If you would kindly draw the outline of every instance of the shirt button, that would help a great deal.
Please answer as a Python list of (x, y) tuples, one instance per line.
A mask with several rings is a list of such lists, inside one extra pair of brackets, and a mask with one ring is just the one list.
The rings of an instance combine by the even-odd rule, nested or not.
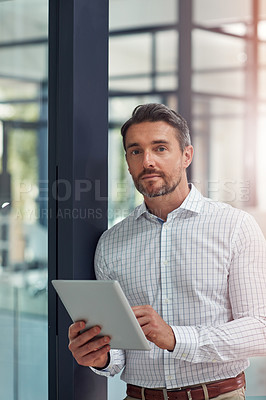
[(164, 260), (163, 263), (163, 265), (166, 265), (164, 266), (168, 265), (168, 261), (166, 260)]
[(166, 297), (164, 301), (166, 304), (169, 303), (169, 299), (167, 298)]
[(170, 374), (168, 377), (168, 380), (172, 380), (173, 378)]
[(183, 352), (182, 357), (186, 357), (187, 355), (188, 354), (184, 353)]

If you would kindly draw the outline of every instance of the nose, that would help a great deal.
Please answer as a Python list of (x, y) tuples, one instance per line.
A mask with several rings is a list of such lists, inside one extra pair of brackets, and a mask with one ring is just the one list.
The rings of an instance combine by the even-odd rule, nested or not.
[(152, 155), (150, 151), (145, 151), (143, 157), (143, 167), (146, 168), (152, 168), (155, 166), (154, 157), (153, 159)]

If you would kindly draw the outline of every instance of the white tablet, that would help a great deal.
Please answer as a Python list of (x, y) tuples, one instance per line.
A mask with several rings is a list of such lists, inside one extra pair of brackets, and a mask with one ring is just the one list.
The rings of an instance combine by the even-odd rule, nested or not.
[(110, 345), (112, 349), (150, 350), (150, 346), (136, 318), (120, 285), (117, 281), (77, 280), (53, 280), (52, 283), (70, 316), (74, 322), (82, 320), (86, 322), (86, 329), (96, 325), (102, 327), (101, 336), (107, 335), (111, 338)]

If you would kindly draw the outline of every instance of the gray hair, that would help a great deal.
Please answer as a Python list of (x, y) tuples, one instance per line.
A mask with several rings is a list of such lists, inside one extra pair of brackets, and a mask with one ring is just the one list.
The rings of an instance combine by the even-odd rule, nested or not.
[(163, 104), (153, 103), (148, 103), (150, 104), (139, 105), (134, 109), (131, 118), (125, 122), (121, 129), (121, 134), (123, 138), (123, 145), (126, 150), (125, 145), (126, 133), (130, 126), (134, 124), (138, 124), (144, 122), (155, 122), (164, 121), (175, 128), (176, 128), (177, 132), (177, 139), (183, 153), (185, 147), (191, 145), (191, 140), (188, 125), (186, 120), (179, 114), (173, 110), (172, 110)]

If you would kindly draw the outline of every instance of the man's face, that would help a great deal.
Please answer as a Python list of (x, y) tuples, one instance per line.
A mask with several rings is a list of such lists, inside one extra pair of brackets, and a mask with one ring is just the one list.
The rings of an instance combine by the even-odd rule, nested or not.
[(133, 124), (128, 130), (126, 134), (126, 157), (130, 174), (132, 175), (137, 190), (145, 196), (151, 198), (165, 195), (174, 192), (182, 183), (186, 183), (186, 169), (192, 159), (192, 146), (188, 146), (183, 153), (180, 148), (175, 128), (163, 121), (157, 122), (145, 122), (137, 124)]

